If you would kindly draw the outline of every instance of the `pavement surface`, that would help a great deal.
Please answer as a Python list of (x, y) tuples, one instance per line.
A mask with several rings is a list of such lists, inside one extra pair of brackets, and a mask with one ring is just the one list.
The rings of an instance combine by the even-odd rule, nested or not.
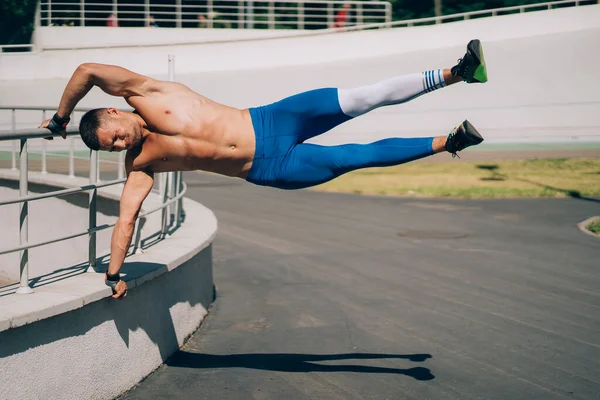
[(600, 199), (429, 200), (323, 193), (305, 190), (289, 192), (253, 186), (242, 181), (208, 174), (186, 173), (190, 197), (214, 210), (220, 225), (214, 248), (214, 274), (218, 294), (206, 320), (183, 348), (121, 399), (439, 399), (600, 399), (600, 239), (583, 233), (575, 225), (592, 215), (600, 215)]

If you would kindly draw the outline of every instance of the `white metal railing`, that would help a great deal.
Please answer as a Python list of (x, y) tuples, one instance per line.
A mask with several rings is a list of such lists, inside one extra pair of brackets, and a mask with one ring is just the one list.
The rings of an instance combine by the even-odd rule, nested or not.
[[(12, 110), (12, 121), (13, 129), (6, 131), (0, 131), (0, 141), (17, 140), (19, 144), (19, 198), (0, 201), (0, 206), (12, 204), (20, 204), (20, 238), (19, 245), (15, 247), (0, 249), (0, 255), (20, 251), (20, 283), (17, 293), (23, 294), (32, 293), (33, 289), (29, 285), (29, 273), (28, 250), (38, 247), (87, 235), (89, 236), (88, 253), (89, 267), (93, 269), (96, 264), (97, 255), (96, 248), (96, 233), (114, 226), (116, 224), (106, 224), (98, 226), (96, 222), (97, 210), (97, 190), (101, 188), (125, 183), (126, 179), (123, 175), (124, 168), (123, 157), (118, 161), (119, 173), (118, 179), (99, 183), (99, 152), (90, 150), (89, 184), (76, 188), (64, 189), (37, 195), (29, 195), (28, 187), (29, 179), (28, 161), (29, 157), (28, 146), (28, 140), (53, 136), (48, 129), (34, 129), (16, 130), (16, 110), (20, 109), (41, 111), (43, 120), (49, 107), (24, 107), (14, 106), (0, 108)], [(59, 197), (89, 191), (89, 200), (88, 207), (89, 222), (87, 230), (35, 243), (28, 243), (28, 202), (54, 197)], [(158, 181), (158, 190), (161, 200), (161, 204), (151, 209), (139, 214), (134, 231), (133, 250), (137, 253), (141, 252), (141, 228), (140, 219), (146, 218), (152, 213), (162, 210), (160, 238), (168, 238), (170, 229), (177, 228), (182, 221), (183, 211), (182, 199), (186, 192), (187, 186), (182, 178), (182, 171), (154, 174)], [(169, 80), (174, 81), (174, 57), (169, 55)], [(69, 156), (70, 164), (69, 175), (74, 177), (74, 155), (71, 147)], [(69, 128), (66, 133), (71, 142), (74, 136), (79, 134), (78, 128)], [(42, 173), (46, 172), (46, 158), (47, 152), (42, 151)], [(15, 153), (13, 153), (12, 168), (17, 170)], [(73, 111), (85, 112), (89, 109), (77, 108)], [(120, 156), (126, 154), (121, 151)]]
[(48, 0), (40, 2), (39, 13), (41, 26), (47, 26), (59, 24), (69, 26), (117, 26), (197, 28), (268, 29), (316, 29), (333, 27), (337, 16), (345, 18), (344, 25), (356, 25), (364, 23), (391, 22), (391, 3), (387, 1), (366, 0), (318, 0), (310, 2), (297, 2), (293, 0), (267, 1), (221, 0), (208, 0), (183, 3), (179, 0), (174, 4), (159, 4), (146, 0), (142, 3), (126, 3), (115, 0), (102, 2)]
[[(438, 24), (463, 20), (468, 20), (474, 17), (497, 16), (515, 13), (515, 12), (522, 13), (533, 11), (546, 10), (550, 10), (562, 6), (568, 7), (590, 5), (598, 4), (598, 0), (560, 0), (548, 2), (498, 8), (444, 15), (440, 16), (416, 19), (395, 21), (385, 25), (389, 27), (410, 27), (420, 25), (433, 23)], [(371, 27), (369, 26), (364, 26), (363, 29)]]

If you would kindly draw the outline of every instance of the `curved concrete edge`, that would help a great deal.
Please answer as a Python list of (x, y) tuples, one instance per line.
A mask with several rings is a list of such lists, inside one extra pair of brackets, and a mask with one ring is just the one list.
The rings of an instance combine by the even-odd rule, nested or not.
[(106, 286), (102, 274), (107, 265), (97, 271), (79, 273), (65, 277), (68, 268), (54, 276), (36, 282), (34, 294), (16, 295), (0, 291), (0, 313), (3, 317), (0, 323), (0, 374), (4, 383), (0, 398), (18, 398), (111, 399), (132, 387), (155, 369), (183, 345), (186, 339), (198, 328), (215, 296), (212, 269), (212, 244), (217, 232), (217, 219), (209, 209), (194, 201), (184, 197), (185, 222), (167, 239), (159, 241), (146, 249), (144, 253), (129, 256), (121, 270), (129, 288), (128, 295), (122, 300), (111, 299), (111, 289)]
[(600, 219), (600, 216), (595, 216), (587, 219), (577, 224), (578, 228), (583, 232), (589, 235), (600, 239), (600, 235), (596, 234), (588, 229), (587, 227), (588, 225), (596, 220)]
[[(58, 280), (53, 275), (38, 281), (34, 286), (36, 295), (13, 295), (17, 288), (18, 283), (0, 288), (0, 332), (60, 314), (77, 308), (111, 295), (111, 289), (105, 285), (102, 278), (92, 271), (93, 278), (86, 278), (83, 274), (64, 280)], [(191, 200), (185, 199), (186, 220), (167, 241), (159, 242), (142, 253), (128, 256), (121, 272), (130, 289), (173, 269), (187, 261), (211, 243), (216, 235), (217, 225), (215, 216), (210, 210)], [(32, 182), (68, 188), (88, 185), (87, 179), (56, 174), (30, 173), (28, 179)], [(123, 184), (98, 189), (98, 196), (119, 200)], [(160, 204), (161, 199), (155, 194), (148, 197), (142, 207), (142, 211)], [(99, 254), (98, 270), (102, 272), (106, 269), (110, 254)], [(19, 171), (0, 170), (0, 178), (11, 179), (18, 179)], [(142, 268), (131, 269), (126, 266), (131, 263), (139, 264), (150, 260), (161, 264), (146, 265)], [(187, 221), (194, 218), (202, 228), (191, 231)], [(53, 293), (41, 299), (42, 293)]]

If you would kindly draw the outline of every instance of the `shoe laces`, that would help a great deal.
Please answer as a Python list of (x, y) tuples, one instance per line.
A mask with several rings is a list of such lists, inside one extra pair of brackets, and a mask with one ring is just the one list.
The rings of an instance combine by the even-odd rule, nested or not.
[(470, 65), (467, 63), (463, 63), (464, 56), (463, 58), (459, 58), (457, 61), (458, 73), (461, 77), (465, 78), (469, 69)]
[(460, 160), (460, 156), (456, 153), (461, 150), (460, 147), (456, 141), (456, 136), (455, 138), (456, 132), (455, 132), (451, 134), (450, 134), (447, 140), (450, 141), (451, 141), (451, 146), (453, 151), (450, 152), (452, 156), (452, 158), (456, 158), (457, 156)]

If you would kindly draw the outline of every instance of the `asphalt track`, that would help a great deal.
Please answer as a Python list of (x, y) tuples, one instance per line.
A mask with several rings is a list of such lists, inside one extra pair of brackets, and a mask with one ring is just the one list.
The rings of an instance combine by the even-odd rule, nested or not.
[(494, 399), (600, 399), (600, 239), (582, 233), (575, 224), (592, 215), (600, 215), (600, 199), (429, 200), (318, 193), (306, 190), (289, 192), (253, 186), (242, 181), (205, 174), (186, 173), (190, 197), (213, 209), (220, 224), (213, 255), (217, 297), (207, 318), (185, 347), (121, 399)]

